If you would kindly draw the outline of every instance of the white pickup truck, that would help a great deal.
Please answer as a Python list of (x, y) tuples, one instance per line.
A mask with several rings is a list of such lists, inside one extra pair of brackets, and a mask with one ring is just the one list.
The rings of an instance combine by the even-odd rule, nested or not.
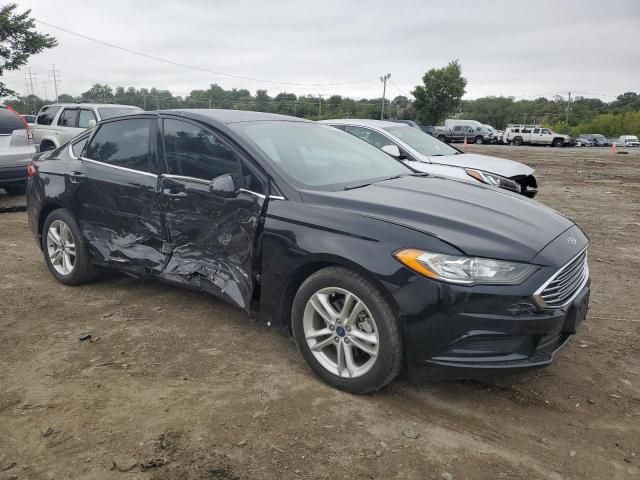
[(521, 145), (523, 144), (552, 146), (557, 147), (568, 146), (572, 144), (572, 140), (570, 136), (554, 132), (548, 128), (544, 128), (537, 125), (509, 125), (505, 131), (503, 139), (505, 143), (510, 143), (513, 145)]

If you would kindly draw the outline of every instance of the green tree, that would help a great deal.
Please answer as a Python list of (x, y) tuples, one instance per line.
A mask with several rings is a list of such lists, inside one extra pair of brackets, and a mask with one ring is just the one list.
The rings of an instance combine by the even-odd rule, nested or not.
[[(15, 70), (26, 64), (29, 57), (42, 51), (56, 46), (57, 42), (55, 38), (46, 34), (39, 34), (34, 30), (35, 22), (30, 16), (31, 10), (19, 14), (15, 13), (16, 4), (11, 3), (0, 8), (0, 77), (7, 71)], [(4, 83), (0, 81), (0, 97), (16, 95), (14, 91), (6, 87)]]
[(415, 116), (419, 123), (431, 125), (435, 125), (444, 120), (448, 114), (453, 113), (459, 106), (466, 87), (467, 81), (462, 75), (461, 67), (458, 60), (454, 60), (444, 67), (439, 69), (432, 69), (426, 72), (422, 79), (424, 85), (418, 85), (412, 93), (416, 99), (414, 103)]

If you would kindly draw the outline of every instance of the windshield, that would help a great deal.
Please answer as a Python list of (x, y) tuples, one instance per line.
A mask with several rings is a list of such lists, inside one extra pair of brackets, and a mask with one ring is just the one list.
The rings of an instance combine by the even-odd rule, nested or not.
[(120, 116), (129, 115), (139, 113), (143, 111), (143, 110), (137, 107), (102, 107), (98, 109), (101, 119), (104, 120)]
[(428, 134), (418, 129), (407, 127), (396, 126), (383, 128), (388, 132), (402, 141), (423, 155), (430, 156), (439, 156), (454, 155), (460, 152), (447, 144)]
[(228, 125), (265, 154), (278, 171), (300, 188), (323, 190), (337, 190), (356, 187), (393, 177), (413, 174), (412, 170), (375, 147), (349, 134), (332, 127), (313, 123), (284, 121), (260, 121), (258, 122), (241, 122)]

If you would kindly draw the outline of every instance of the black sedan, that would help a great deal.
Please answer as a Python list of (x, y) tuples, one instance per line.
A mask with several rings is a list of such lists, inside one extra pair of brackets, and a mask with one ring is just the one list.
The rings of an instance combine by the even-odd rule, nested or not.
[(504, 190), (417, 173), (374, 147), (340, 130), (296, 118), (252, 112), (205, 110), (153, 112), (107, 120), (58, 149), (39, 155), (30, 166), (27, 193), (29, 223), (54, 278), (67, 285), (77, 285), (93, 279), (103, 268), (114, 268), (135, 276), (153, 278), (217, 295), (275, 328), (293, 333), (297, 346), (313, 371), (333, 386), (356, 394), (379, 389), (407, 368), (413, 377), (459, 377), (546, 365), (575, 332), (587, 312), (590, 283), (587, 262), (587, 238), (573, 222), (544, 205)]

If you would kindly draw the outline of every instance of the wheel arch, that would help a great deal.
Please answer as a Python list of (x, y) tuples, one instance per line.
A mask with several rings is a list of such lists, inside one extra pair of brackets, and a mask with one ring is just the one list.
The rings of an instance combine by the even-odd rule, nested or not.
[[(42, 234), (45, 222), (47, 217), (55, 210), (65, 208), (65, 207), (62, 203), (55, 201), (51, 201), (41, 207), (38, 215), (37, 224), (37, 228), (38, 236), (40, 240), (42, 239)], [(42, 249), (42, 240), (40, 242), (40, 246)]]
[(273, 317), (274, 322), (287, 332), (291, 333), (291, 310), (295, 296), (300, 287), (305, 280), (319, 270), (329, 267), (344, 267), (357, 273), (373, 284), (380, 292), (389, 303), (394, 313), (397, 315), (399, 308), (394, 298), (376, 275), (354, 262), (346, 258), (335, 255), (314, 255), (307, 258), (305, 262), (299, 265), (292, 271), (287, 280), (278, 301)]

